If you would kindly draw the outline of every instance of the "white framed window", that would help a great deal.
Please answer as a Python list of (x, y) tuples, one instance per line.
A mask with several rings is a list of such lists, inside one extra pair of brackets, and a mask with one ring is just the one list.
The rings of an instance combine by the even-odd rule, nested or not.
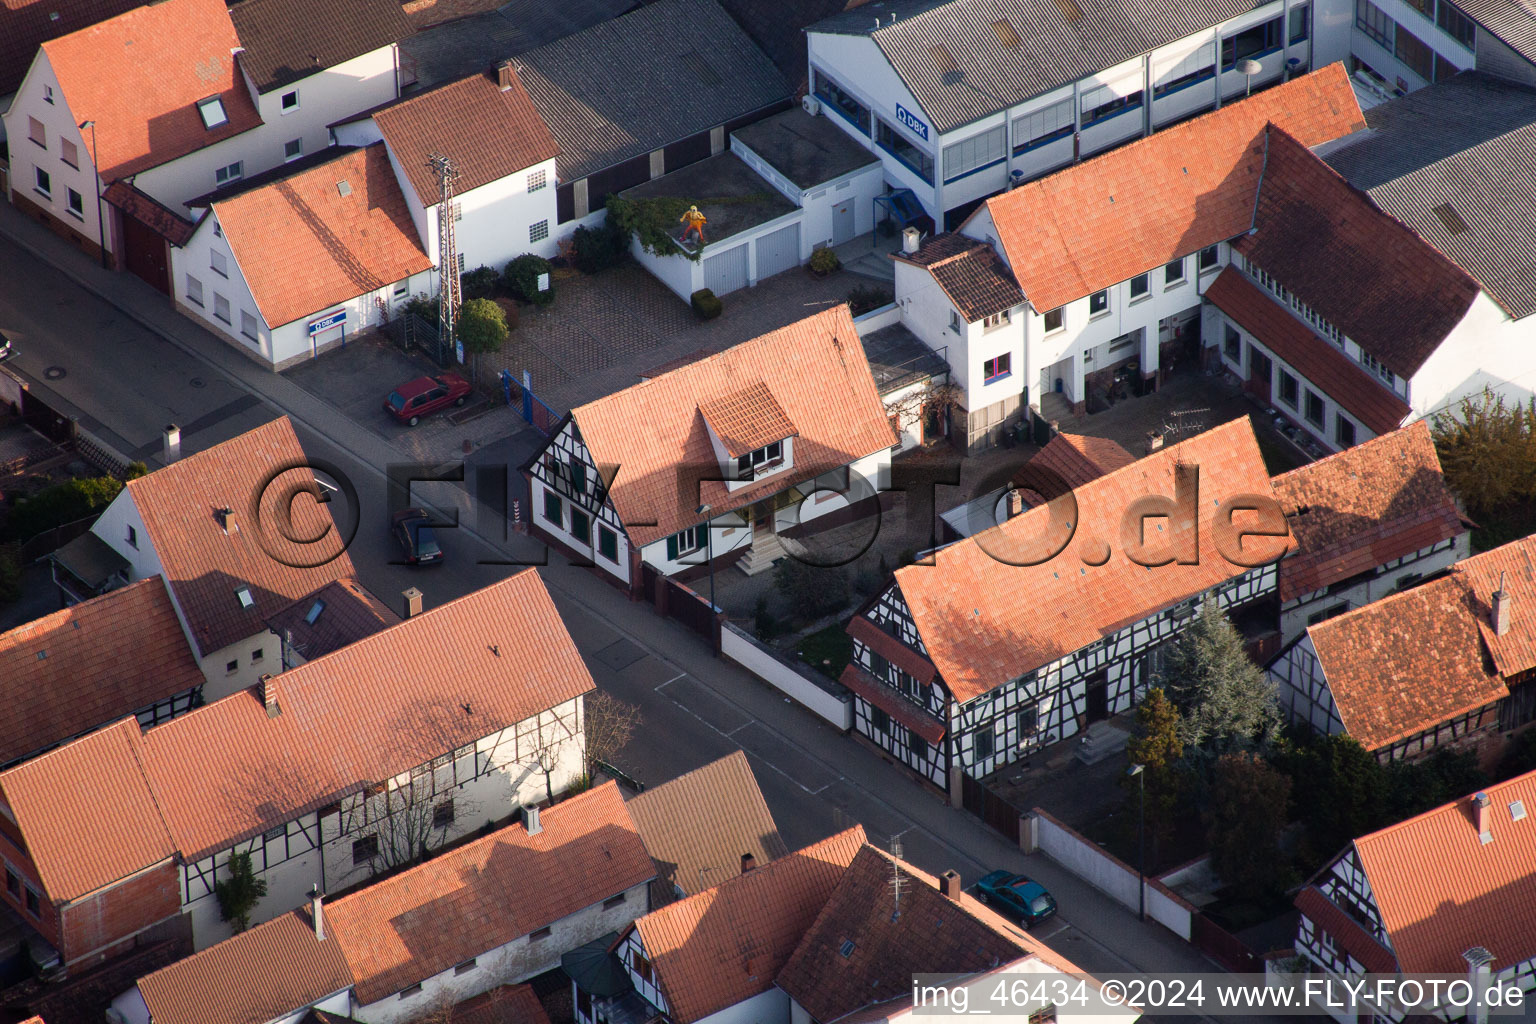
[(216, 169), (215, 174), (216, 184), (221, 185), (231, 181), (237, 180), (243, 176), (243, 164), (240, 160), (229, 165)]
[(281, 95), (280, 102), (280, 114), (286, 114), (299, 109), (299, 94), (297, 90), (292, 90)]
[(983, 321), (983, 326), (984, 332), (990, 332), (1001, 328), (1011, 324), (1011, 310), (1004, 310), (997, 313), (985, 317)]
[(302, 157), (304, 151), (302, 138), (298, 138), (287, 141), (284, 145), (284, 158), (285, 162), (291, 161)]
[(227, 260), (225, 255), (221, 251), (215, 250), (210, 250), (210, 269), (217, 274), (222, 277), (228, 278), (227, 265)]
[(223, 237), (222, 229), (219, 223), (215, 220), (213, 227), (214, 236), (221, 238)]
[(1185, 261), (1182, 257), (1167, 263), (1164, 268), (1165, 288), (1182, 283), (1185, 279)]
[(39, 167), (35, 167), (35, 189), (42, 195), (51, 199), (51, 178), (48, 172)]
[(534, 223), (530, 226), (529, 233), (529, 238), (530, 242), (539, 242), (549, 237), (549, 221), (546, 219)]
[(228, 117), (220, 98), (215, 96), (199, 101), (196, 105), (205, 127), (210, 130), (228, 123)]
[(1043, 325), (1046, 334), (1064, 329), (1064, 307), (1058, 307), (1055, 309), (1047, 311), (1043, 314)]
[(46, 149), (47, 145), (46, 139), (47, 135), (46, 128), (42, 122), (35, 118), (29, 116), (29, 139), (34, 143)]
[(985, 167), (1003, 160), (1007, 153), (1006, 125), (999, 125), (994, 128), (944, 148), (944, 172), (946, 181), (951, 181)]
[(249, 312), (243, 310), (241, 316), (241, 334), (253, 341), (258, 341), (258, 323), (256, 317)]
[(44, 83), (43, 88), (43, 95), (44, 101), (50, 105), (54, 103), (54, 90), (52, 86)]
[(546, 170), (541, 169), (529, 173), (527, 183), (527, 192), (539, 191), (547, 186), (547, 174)]
[(213, 308), (215, 317), (226, 324), (231, 324), (231, 310), (229, 302), (227, 298), (215, 292), (213, 296), (214, 302)]
[(1091, 293), (1089, 300), (1089, 308), (1090, 316), (1098, 316), (1109, 312), (1109, 298), (1107, 289)]
[(1213, 43), (1207, 42), (1176, 63), (1163, 67), (1156, 72), (1153, 94), (1156, 99), (1187, 86), (1214, 76), (1215, 48)]
[(457, 270), (460, 275), (464, 274), (465, 270), (465, 254), (461, 252), (457, 255)]
[(78, 148), (70, 139), (61, 139), (61, 158), (65, 164), (73, 168), (79, 169), (79, 161)]
[(1129, 283), (1129, 293), (1133, 302), (1149, 295), (1149, 274), (1143, 273), (1131, 279)]
[(72, 214), (83, 221), (83, 198), (81, 194), (72, 188), (66, 188), (68, 212)]
[(201, 281), (192, 275), (186, 274), (186, 297), (188, 301), (200, 307), (204, 305), (203, 288)]
[(409, 279), (396, 283), (393, 287), (393, 298), (400, 299), (406, 297), (409, 291)]
[(1020, 116), (1013, 121), (1013, 149), (1015, 154), (1070, 136), (1075, 128), (1072, 99), (1067, 98), (1038, 111)]

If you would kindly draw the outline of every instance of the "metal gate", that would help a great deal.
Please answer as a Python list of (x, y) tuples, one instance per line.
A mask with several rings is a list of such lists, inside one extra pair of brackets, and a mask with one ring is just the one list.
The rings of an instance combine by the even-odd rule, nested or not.
[(166, 239), (156, 231), (130, 215), (124, 214), (119, 218), (122, 228), (122, 241), (124, 266), (131, 272), (164, 294), (171, 295)]
[(718, 297), (746, 287), (748, 283), (749, 250), (746, 243), (724, 252), (707, 256), (703, 262), (704, 285)]
[(759, 282), (769, 277), (798, 266), (800, 250), (800, 223), (794, 223), (759, 238), (756, 242), (757, 268), (757, 278)]

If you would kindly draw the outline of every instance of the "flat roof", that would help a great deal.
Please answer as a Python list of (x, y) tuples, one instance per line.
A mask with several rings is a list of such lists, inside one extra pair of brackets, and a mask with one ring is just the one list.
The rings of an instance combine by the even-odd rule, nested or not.
[(864, 167), (879, 164), (880, 160), (874, 153), (859, 144), (824, 117), (808, 115), (802, 108), (796, 107), (737, 130), (731, 134), (800, 189), (811, 189)]
[[(697, 206), (707, 219), (704, 229), (706, 245), (715, 244), (796, 210), (795, 206), (737, 156), (728, 152), (694, 163), (625, 191), (623, 198), (672, 198)], [(681, 235), (685, 225), (678, 223), (671, 233), (675, 239)]]
[(898, 323), (861, 336), (861, 342), (879, 393), (885, 394), (904, 386), (948, 372), (947, 362), (902, 324)]

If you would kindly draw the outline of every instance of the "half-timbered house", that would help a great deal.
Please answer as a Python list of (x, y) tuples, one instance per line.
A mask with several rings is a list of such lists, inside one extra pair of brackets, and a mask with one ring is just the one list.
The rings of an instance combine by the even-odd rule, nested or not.
[(1294, 641), (1307, 627), (1416, 584), (1470, 555), (1470, 532), (1443, 477), (1427, 424), (1421, 421), (1273, 478), (1272, 486), (1298, 547), (1280, 563), (1281, 643)]
[(333, 893), (416, 856), (422, 843), (442, 844), (568, 787), (583, 772), (583, 697), (593, 682), (538, 575), (529, 569), (150, 730), (129, 718), (0, 774), (0, 855), (16, 883), (7, 893), (19, 916), (70, 965), (87, 963), (131, 946), (136, 937), (185, 927), (200, 949), (231, 934), (214, 891), (234, 855), (246, 855), (268, 891), (249, 916), (258, 923), (298, 906), (314, 886)]
[(641, 565), (664, 576), (702, 572), (711, 559), (745, 557), (744, 568), (755, 573), (784, 554), (778, 536), (817, 519), (832, 525), (872, 508), (879, 491), (889, 486), (890, 449), (897, 443), (847, 306), (841, 305), (732, 348), (666, 372), (571, 411), (524, 469), (530, 481), (530, 522), (540, 537), (595, 565), (633, 591), (642, 585)]
[[(1529, 878), (1536, 847), (1536, 773), (1528, 773), (1355, 840), (1299, 893), (1295, 902), (1301, 912), (1295, 948), (1317, 971), (1335, 979), (1358, 980), (1361, 975), (1434, 974), (1469, 975), (1469, 980), (1517, 986), (1528, 993), (1536, 988), (1536, 932), (1529, 924), (1536, 911), (1536, 889)], [(1384, 1008), (1375, 1019), (1401, 1022), (1408, 1014), (1402, 1006)], [(1324, 1008), (1343, 1024), (1354, 1024), (1355, 1016)], [(1449, 1018), (1462, 1016), (1451, 1007)]]
[[(1272, 630), (1276, 613), (1277, 561), (1291, 544), (1279, 516), (1242, 511), (1269, 500), (1269, 479), (1249, 422), (1244, 417), (1127, 465), (896, 572), (888, 586), (862, 607), (849, 624), (855, 654), (840, 679), (855, 695), (855, 732), (958, 801), (961, 775), (979, 778), (1134, 705), (1157, 669), (1160, 647), (1193, 620), (1203, 602), (1215, 601), (1251, 632)], [(1238, 546), (1231, 526), (1251, 532)]]
[(1311, 626), (1267, 666), (1279, 689), (1281, 705), (1293, 722), (1325, 734), (1347, 733), (1383, 761), (1419, 757), (1441, 747), (1478, 747), (1536, 720), (1536, 535), (1455, 563), (1445, 576)]

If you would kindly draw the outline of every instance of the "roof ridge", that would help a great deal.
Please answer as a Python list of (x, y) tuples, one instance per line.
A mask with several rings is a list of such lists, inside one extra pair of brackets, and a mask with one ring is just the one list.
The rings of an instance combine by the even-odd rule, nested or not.
[[(1409, 441), (1408, 432), (1418, 433), (1429, 430), (1427, 420), (1418, 419), (1391, 432), (1374, 437), (1352, 447), (1329, 453), (1322, 457), (1271, 477), (1275, 481), (1295, 477), (1337, 461), (1347, 461), (1346, 457), (1362, 453), (1372, 446), (1389, 438), (1399, 438), (1404, 441)], [(1439, 466), (1438, 454), (1431, 443), (1430, 450)]]
[(1488, 794), (1492, 800), (1494, 793), (1501, 793), (1517, 785), (1536, 785), (1536, 769), (1500, 782), (1492, 783), (1456, 797), (1444, 803), (1399, 822), (1394, 823), (1360, 837), (1352, 838), (1351, 845), (1357, 848), (1363, 842), (1376, 840), (1432, 817), (1443, 814), (1454, 813), (1463, 801), (1480, 794)]
[[(139, 731), (124, 734), (125, 741), (141, 782), (155, 811), (162, 833), (167, 844), (171, 849), (180, 851), (174, 834), (171, 830), (164, 811), (160, 804), (158, 795), (146, 772), (139, 741)], [(137, 720), (133, 717), (132, 722), (137, 726)]]

